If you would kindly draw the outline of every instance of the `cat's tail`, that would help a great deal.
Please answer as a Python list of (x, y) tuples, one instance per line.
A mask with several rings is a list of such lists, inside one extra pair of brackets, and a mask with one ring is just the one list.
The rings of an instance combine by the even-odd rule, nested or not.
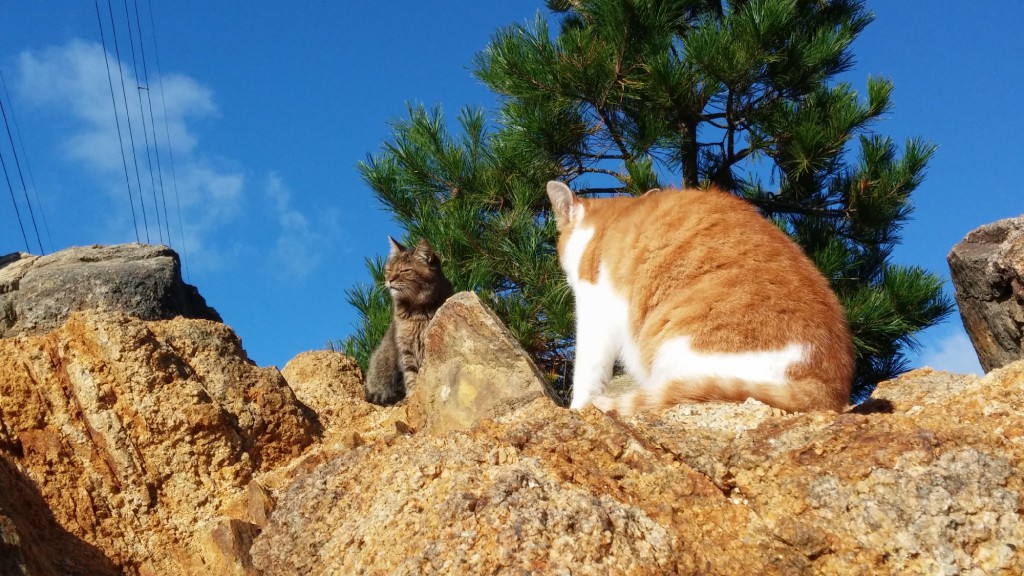
[(725, 379), (712, 377), (693, 380), (676, 380), (654, 390), (641, 387), (616, 397), (602, 396), (594, 399), (593, 403), (599, 409), (605, 412), (613, 411), (626, 416), (645, 410), (660, 410), (679, 404), (709, 402), (745, 402), (749, 397), (769, 405), (791, 412), (822, 410), (842, 411), (848, 406), (848, 391), (842, 386), (832, 385), (813, 378), (807, 378), (788, 382), (784, 384), (752, 382), (738, 379)]

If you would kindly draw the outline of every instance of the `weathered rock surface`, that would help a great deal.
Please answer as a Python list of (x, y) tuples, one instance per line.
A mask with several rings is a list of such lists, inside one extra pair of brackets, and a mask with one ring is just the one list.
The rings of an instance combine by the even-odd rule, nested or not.
[(216, 311), (209, 307), (195, 288), (183, 282), (177, 254), (168, 247), (137, 244), (74, 247), (41, 257), (18, 253), (0, 257), (0, 338), (23, 334), (40, 334), (60, 326), (73, 311), (91, 309), (122, 312), (146, 320), (170, 319), (179, 316), (222, 321)]
[(231, 496), (245, 490), (255, 474), (291, 461), (316, 440), (314, 426), (277, 370), (257, 368), (247, 360), (236, 336), (222, 323), (183, 319), (149, 323), (120, 314), (74, 313), (62, 327), (45, 335), (0, 339), (0, 515), (6, 516), (20, 541), (19, 552), (28, 574), (194, 574), (216, 559), (204, 557), (204, 522), (213, 518)]
[[(878, 386), (873, 399), (850, 413), (787, 414), (759, 403), (687, 405), (623, 420), (590, 409), (580, 412), (560, 408), (543, 394), (480, 415), (461, 430), (409, 425), (429, 410), (447, 410), (443, 403), (381, 407), (364, 402), (354, 363), (332, 351), (301, 354), (280, 373), (249, 364), (235, 334), (221, 324), (199, 320), (143, 321), (125, 316), (85, 312), (45, 335), (0, 339), (0, 571), (5, 574), (282, 575), (541, 573), (545, 574), (1024, 574), (1024, 360), (979, 377), (919, 370)], [(479, 390), (501, 388), (495, 380)]]
[(484, 421), (466, 433), (399, 435), (354, 449), (320, 454), (319, 462), (282, 489), (270, 522), (252, 546), (253, 565), (269, 574), (346, 574), (365, 570), (385, 574), (509, 573), (656, 574), (1020, 574), (1024, 568), (1022, 494), (1024, 487), (1024, 361), (980, 378), (921, 370), (882, 385), (861, 412), (788, 415), (758, 403), (679, 406), (661, 415), (645, 414), (623, 422), (594, 411), (566, 411), (541, 398), (494, 421)]
[(507, 413), (542, 396), (556, 398), (540, 371), (497, 316), (473, 292), (461, 292), (449, 298), (440, 308), (431, 322), (424, 337), (424, 361), (417, 378), (417, 385), (410, 393), (408, 403), (409, 422), (416, 428), (434, 432), (468, 429), (483, 419)]
[(984, 370), (988, 371), (1024, 357), (1024, 232), (1024, 216), (1002, 220), (981, 227), (971, 232), (959, 243), (954, 246), (947, 258), (963, 323), (971, 339)]
[(325, 350), (300, 353), (285, 365), (281, 372), (298, 399), (314, 413), (318, 423), (325, 434), (336, 431), (347, 436), (344, 441), (352, 445), (359, 445), (372, 439), (392, 434), (396, 431), (395, 426), (408, 428), (405, 410), (382, 410), (364, 400), (362, 373), (356, 361), (338, 352)]

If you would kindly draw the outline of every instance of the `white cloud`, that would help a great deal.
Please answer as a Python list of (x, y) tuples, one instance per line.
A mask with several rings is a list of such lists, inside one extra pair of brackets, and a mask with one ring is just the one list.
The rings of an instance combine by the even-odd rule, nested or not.
[(291, 193), (276, 173), (270, 173), (265, 191), (265, 196), (274, 212), (279, 228), (279, 233), (270, 255), (272, 263), (279, 267), (291, 278), (301, 280), (311, 273), (321, 263), (327, 239), (323, 233), (319, 232), (311, 226), (308, 216), (291, 206)]
[(954, 329), (938, 335), (929, 342), (924, 342), (922, 352), (916, 364), (922, 366), (929, 366), (935, 369), (964, 374), (976, 374), (980, 375), (984, 373), (970, 339), (962, 329)]
[[(70, 162), (81, 167), (106, 190), (114, 207), (125, 205), (125, 167), (121, 150), (125, 152), (134, 208), (140, 230), (148, 220), (150, 241), (161, 241), (156, 219), (165, 220), (164, 207), (170, 214), (171, 245), (180, 249), (181, 239), (178, 218), (179, 203), (188, 255), (198, 267), (216, 266), (222, 260), (212, 236), (238, 217), (245, 199), (246, 183), (244, 173), (202, 153), (197, 147), (199, 140), (189, 123), (217, 114), (212, 91), (185, 75), (173, 74), (162, 77), (163, 98), (159, 90), (161, 83), (155, 72), (149, 74), (154, 119), (149, 117), (149, 104), (130, 65), (121, 64), (127, 90), (123, 95), (117, 60), (111, 53), (105, 58), (100, 44), (74, 40), (67, 44), (19, 54), (16, 90), (26, 101), (72, 119), (64, 130), (62, 151)], [(135, 236), (128, 205), (123, 211), (111, 210), (109, 225), (120, 229), (114, 236), (126, 240)], [(161, 173), (157, 174), (156, 152), (147, 158), (145, 126), (150, 145), (159, 144)], [(139, 176), (132, 156), (128, 128), (129, 119), (132, 126)], [(114, 102), (107, 73), (108, 61), (113, 78)], [(118, 120), (123, 141), (118, 138)], [(117, 109), (117, 122), (112, 107)]]

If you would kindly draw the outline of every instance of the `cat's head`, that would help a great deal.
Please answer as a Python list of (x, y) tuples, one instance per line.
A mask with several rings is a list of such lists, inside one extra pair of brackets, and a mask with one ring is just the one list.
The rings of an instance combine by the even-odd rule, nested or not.
[(447, 286), (448, 282), (442, 271), (440, 259), (428, 241), (424, 239), (411, 248), (406, 247), (389, 236), (390, 252), (384, 267), (384, 276), (385, 284), (393, 299), (400, 302), (418, 302), (432, 296), (440, 286)]

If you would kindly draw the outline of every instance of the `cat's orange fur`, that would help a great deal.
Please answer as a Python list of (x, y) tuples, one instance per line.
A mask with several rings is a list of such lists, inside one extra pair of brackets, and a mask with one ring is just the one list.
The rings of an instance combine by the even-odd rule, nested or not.
[[(667, 190), (638, 197), (580, 199), (563, 184), (554, 181), (547, 186), (559, 228), (558, 254), (577, 296), (577, 362), (580, 358), (582, 314), (603, 314), (604, 305), (581, 310), (581, 289), (609, 292), (597, 299), (624, 300), (627, 327), (621, 342), (599, 343), (616, 356), (633, 347), (632, 371), (640, 381), (640, 389), (616, 399), (597, 396), (590, 399), (599, 407), (626, 413), (685, 402), (716, 400), (742, 401), (750, 397), (789, 411), (822, 409), (841, 410), (847, 405), (853, 370), (853, 347), (843, 309), (828, 283), (803, 250), (742, 199), (714, 190)], [(656, 382), (651, 368), (657, 357), (660, 366), (678, 364), (671, 373), (689, 372), (684, 356), (666, 357), (684, 337), (699, 365), (706, 359), (728, 366), (728, 359), (756, 357), (754, 353), (784, 350), (789, 346), (802, 346), (800, 359), (785, 365), (784, 382), (761, 382), (714, 371)], [(587, 399), (587, 382), (574, 382), (574, 407), (580, 407)], [(610, 378), (611, 362), (601, 357), (596, 377)], [(590, 395), (601, 394), (604, 382), (591, 386)], [(602, 324), (599, 320), (585, 324), (589, 333)], [(593, 229), (593, 234), (581, 249), (583, 233)], [(574, 232), (579, 232), (576, 248), (568, 247)]]

